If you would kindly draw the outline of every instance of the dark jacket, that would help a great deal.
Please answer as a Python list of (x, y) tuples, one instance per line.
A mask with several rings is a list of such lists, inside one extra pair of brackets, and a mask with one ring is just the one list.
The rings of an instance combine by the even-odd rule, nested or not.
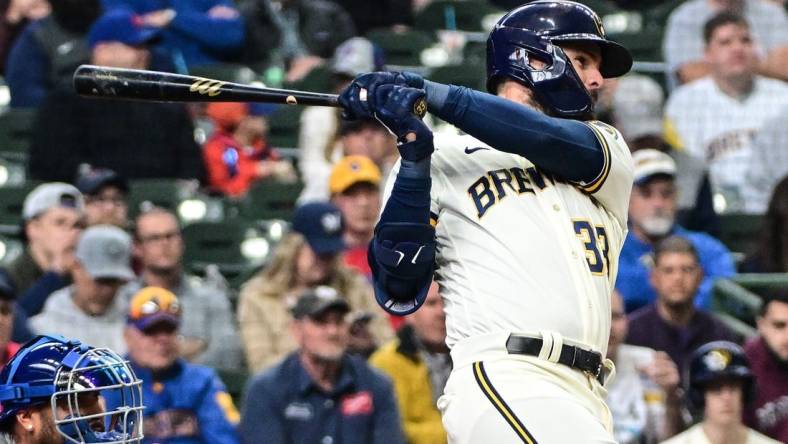
[(80, 163), (88, 163), (95, 167), (109, 168), (128, 178), (173, 178), (204, 179), (204, 168), (199, 147), (194, 140), (194, 128), (186, 107), (180, 104), (147, 103), (116, 100), (99, 100), (82, 98), (71, 92), (55, 92), (46, 99), (39, 110), (30, 150), (29, 171), (31, 178), (46, 181), (73, 181)]
[[(322, 0), (292, 0), (292, 6), (287, 10), (296, 13), (299, 26), (298, 35), (308, 54), (326, 58), (332, 57), (335, 48), (344, 41), (354, 36), (356, 31), (351, 18), (346, 11), (333, 2)], [(272, 61), (272, 53), (282, 45), (281, 27), (276, 16), (271, 7), (268, 0), (240, 0), (239, 8), (246, 21), (248, 30), (244, 53), (244, 62), (254, 65), (264, 65)], [(282, 56), (287, 61), (288, 55)]]

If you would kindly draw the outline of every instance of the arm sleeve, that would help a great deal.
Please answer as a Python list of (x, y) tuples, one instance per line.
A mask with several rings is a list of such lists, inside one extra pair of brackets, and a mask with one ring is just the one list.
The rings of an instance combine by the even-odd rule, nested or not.
[(19, 297), (19, 306), (30, 316), (34, 316), (41, 312), (47, 299), (53, 292), (66, 286), (68, 282), (64, 277), (57, 273), (53, 272), (47, 272)]
[(372, 444), (405, 444), (405, 440), (401, 425), (398, 409), (392, 385), (386, 377), (381, 383), (375, 401), (375, 413)]
[(603, 147), (593, 129), (581, 122), (575, 120), (554, 118), (528, 107), (503, 98), (462, 87), (450, 86), (445, 102), (437, 109), (430, 108), (437, 116), (485, 143), (498, 150), (525, 157), (540, 168), (573, 182), (588, 183), (598, 176), (604, 167)]
[(236, 444), (240, 442), (235, 428), (240, 419), (240, 415), (224, 385), (215, 373), (211, 372), (210, 386), (200, 405), (197, 412), (202, 441), (206, 443), (227, 444)]
[(32, 30), (33, 23), (24, 30), (12, 47), (9, 55), (6, 68), (5, 79), (10, 91), (11, 96), (10, 107), (15, 108), (30, 108), (38, 106), (43, 100), (48, 92), (47, 83), (47, 73), (49, 69), (49, 63), (45, 55), (35, 40)]
[(262, 443), (281, 444), (286, 442), (285, 430), (279, 412), (273, 404), (278, 398), (267, 390), (263, 380), (254, 378), (245, 391), (246, 395), (242, 411), (242, 420), (239, 428), (244, 444), (257, 444)]
[[(188, 36), (199, 42), (205, 47), (217, 51), (238, 49), (241, 45), (244, 37), (244, 25), (242, 17), (238, 14), (233, 18), (212, 18), (204, 11), (179, 9), (176, 16), (170, 24), (170, 28)], [(224, 6), (235, 8), (233, 1), (218, 1), (214, 6)]]

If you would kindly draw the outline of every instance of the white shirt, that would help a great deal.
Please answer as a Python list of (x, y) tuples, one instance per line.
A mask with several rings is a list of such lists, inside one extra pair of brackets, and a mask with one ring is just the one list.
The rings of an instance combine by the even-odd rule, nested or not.
[[(527, 332), (546, 330), (605, 353), (610, 329), (610, 294), (615, 282), (619, 252), (625, 236), (628, 202), (632, 181), (632, 163), (629, 151), (620, 134), (610, 126), (597, 122), (589, 124), (605, 147), (605, 167), (599, 177), (587, 184), (572, 184), (552, 178), (523, 157), (494, 150), (471, 136), (435, 136), (435, 149), (431, 161), (431, 214), (437, 221), (436, 277), (445, 305), (448, 347), (462, 339), (496, 332)], [(385, 195), (389, 196), (396, 174), (391, 174)]]
[(741, 101), (722, 92), (711, 77), (706, 77), (680, 87), (669, 98), (666, 107), (666, 117), (670, 126), (675, 129), (680, 143), (689, 154), (705, 161), (709, 168), (712, 188), (715, 193), (722, 193), (728, 199), (730, 210), (741, 210), (743, 206), (742, 189), (752, 154), (752, 142), (767, 120), (776, 116), (784, 104), (788, 103), (788, 85), (778, 80), (756, 77), (752, 92)]
[[(706, 435), (702, 427), (702, 423), (698, 423), (684, 432), (662, 443), (663, 444), (713, 444)], [(779, 442), (757, 432), (749, 428), (745, 444), (779, 444)]]

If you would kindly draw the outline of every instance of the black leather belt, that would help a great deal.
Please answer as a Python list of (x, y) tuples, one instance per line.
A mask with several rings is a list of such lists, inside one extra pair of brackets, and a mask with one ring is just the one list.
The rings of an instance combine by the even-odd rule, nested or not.
[[(579, 348), (571, 345), (563, 344), (558, 363), (565, 365), (571, 368), (587, 372), (594, 376), (603, 385), (607, 370), (603, 365), (603, 359), (600, 353)], [(509, 354), (522, 354), (538, 357), (542, 348), (543, 342), (542, 338), (537, 338), (514, 335), (510, 335), (506, 343), (506, 348)]]

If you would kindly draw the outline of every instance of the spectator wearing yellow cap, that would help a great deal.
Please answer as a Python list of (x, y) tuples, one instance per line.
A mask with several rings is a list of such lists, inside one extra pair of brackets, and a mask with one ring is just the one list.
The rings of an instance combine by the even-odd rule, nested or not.
[(381, 171), (370, 158), (358, 155), (344, 157), (333, 167), (329, 180), (329, 188), (332, 202), (340, 209), (345, 222), (343, 232), (343, 236), (347, 249), (345, 253), (345, 264), (370, 278), (371, 272), (367, 260), (367, 247), (373, 236), (375, 225), (379, 216), (381, 205), (380, 185), (381, 181)]
[(222, 382), (212, 368), (189, 363), (179, 357), (178, 333), (181, 320), (181, 306), (176, 296), (165, 288), (148, 286), (138, 291), (131, 300), (124, 335), (132, 368), (143, 382), (143, 397), (146, 406), (144, 421), (144, 443), (177, 443), (190, 444), (194, 443), (237, 444), (239, 440), (235, 428), (240, 416)]

